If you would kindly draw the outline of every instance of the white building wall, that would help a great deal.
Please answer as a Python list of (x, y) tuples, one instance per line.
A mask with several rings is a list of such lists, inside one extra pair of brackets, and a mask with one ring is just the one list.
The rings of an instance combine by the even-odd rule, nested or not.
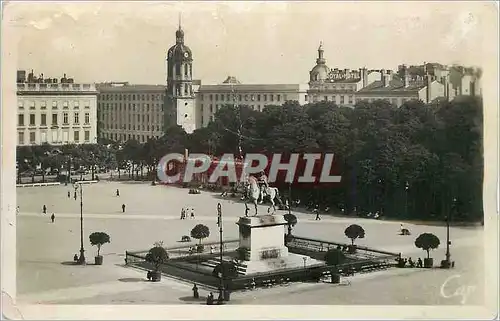
[[(54, 145), (73, 143), (77, 144), (97, 142), (97, 91), (95, 94), (85, 95), (81, 94), (55, 95), (40, 94), (40, 95), (25, 94), (17, 96), (18, 103), (17, 110), (17, 139), (18, 145), (36, 145), (47, 143)], [(18, 88), (24, 90), (29, 87), (25, 84), (18, 84)], [(57, 124), (53, 123), (53, 115), (57, 115)], [(75, 123), (75, 114), (78, 114), (79, 123)], [(88, 114), (88, 123), (85, 123), (85, 114)], [(20, 123), (20, 115), (23, 115), (23, 124)], [(38, 83), (35, 90), (40, 92)], [(96, 90), (93, 86), (89, 90)], [(75, 132), (78, 132), (77, 136), (75, 140)], [(66, 114), (67, 122), (64, 122)], [(34, 115), (34, 122), (31, 121)]]

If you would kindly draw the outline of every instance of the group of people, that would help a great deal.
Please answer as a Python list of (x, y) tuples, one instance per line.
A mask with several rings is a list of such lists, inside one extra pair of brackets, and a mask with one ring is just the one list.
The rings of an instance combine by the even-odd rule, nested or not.
[(190, 213), (190, 216), (193, 220), (195, 217), (195, 213), (194, 208), (188, 209), (190, 208), (182, 208), (181, 210), (181, 214), (180, 219), (182, 220), (187, 218), (189, 213)]
[[(47, 208), (45, 204), (44, 204), (42, 208), (42, 212), (43, 214), (47, 214)], [(56, 222), (55, 221), (55, 215), (53, 212), (50, 217), (52, 223)]]
[(422, 268), (423, 266), (423, 262), (421, 258), (418, 258), (418, 260), (416, 262), (412, 260), (411, 256), (410, 258), (401, 258), (399, 259), (401, 263), (400, 263), (402, 267), (405, 267), (407, 265), (411, 268), (416, 268), (414, 267)]
[[(209, 305), (214, 305), (214, 303), (218, 305), (219, 305), (223, 304), (224, 299), (223, 294), (223, 290), (221, 289), (219, 289), (219, 294), (217, 300), (214, 299), (214, 295), (213, 292), (210, 292), (206, 299), (206, 304)], [(194, 299), (198, 299), (200, 298), (199, 294), (199, 290), (196, 284), (195, 283), (192, 289), (193, 293), (193, 297)]]

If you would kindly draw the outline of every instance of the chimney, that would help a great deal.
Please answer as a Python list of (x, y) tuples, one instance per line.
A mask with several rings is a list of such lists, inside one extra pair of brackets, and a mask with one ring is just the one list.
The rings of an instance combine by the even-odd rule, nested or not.
[(450, 96), (449, 98), (449, 90), (448, 77), (444, 76), (443, 79), (444, 95), (447, 100), (449, 100)]
[(409, 80), (409, 76), (408, 71), (406, 65), (402, 65), (402, 72), (403, 84), (404, 88), (408, 88), (409, 86), (410, 81)]
[(384, 88), (389, 86), (389, 79), (387, 74), (385, 70), (383, 69), (380, 70), (380, 71), (382, 83)]
[(427, 103), (430, 103), (431, 101), (432, 96), (431, 89), (432, 78), (431, 77), (428, 73), (426, 76), (426, 80), (427, 96)]
[(361, 70), (360, 74), (362, 81), (362, 86), (363, 88), (367, 86), (368, 84), (368, 72), (365, 66)]

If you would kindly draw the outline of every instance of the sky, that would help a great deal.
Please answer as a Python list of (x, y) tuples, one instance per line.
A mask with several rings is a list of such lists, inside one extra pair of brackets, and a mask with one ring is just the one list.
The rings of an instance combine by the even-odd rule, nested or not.
[(420, 64), (424, 62), (455, 63), (480, 66), (485, 56), (485, 28), (490, 28), (498, 9), (493, 2), (343, 2), (339, 1), (299, 2), (196, 2), (192, 1), (176, 2), (93, 2), (14, 2), (4, 6), (4, 18), (14, 31), (7, 33), (17, 41), (17, 67), (50, 77), (61, 77), (65, 73), (79, 82), (123, 81), (144, 84), (165, 84), (165, 54), (174, 43), (180, 13), (186, 42), (193, 52), (193, 77), (205, 84), (221, 83), (228, 75), (234, 76), (243, 83), (307, 83), (310, 70), (314, 67), (319, 43), (323, 41), (327, 65), (332, 68), (396, 69), (399, 64)]

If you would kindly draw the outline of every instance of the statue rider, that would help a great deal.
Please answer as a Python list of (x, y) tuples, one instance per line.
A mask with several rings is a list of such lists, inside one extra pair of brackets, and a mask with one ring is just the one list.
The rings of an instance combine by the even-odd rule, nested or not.
[(267, 176), (266, 176), (264, 171), (261, 171), (259, 179), (259, 182), (260, 192), (262, 196), (262, 198), (267, 195), (266, 191), (269, 186)]

